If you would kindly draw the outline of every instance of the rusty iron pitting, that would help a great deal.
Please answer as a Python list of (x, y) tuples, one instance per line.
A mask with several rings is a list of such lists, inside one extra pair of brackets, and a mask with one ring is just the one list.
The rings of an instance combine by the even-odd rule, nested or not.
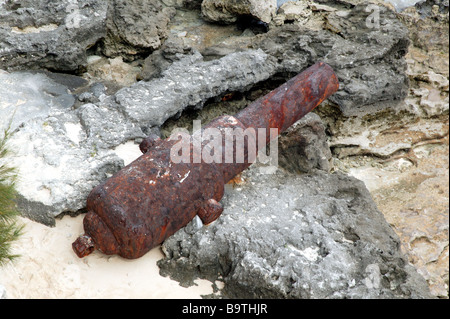
[[(259, 146), (258, 136), (249, 137), (248, 142), (240, 146), (234, 145), (233, 153), (243, 152), (245, 158), (243, 162), (233, 162), (207, 163), (203, 160), (174, 163), (171, 159), (171, 149), (179, 142), (170, 138), (163, 140), (151, 135), (140, 144), (143, 155), (92, 190), (87, 199), (87, 213), (83, 222), (85, 233), (72, 244), (73, 249), (80, 258), (87, 256), (96, 249), (108, 255), (115, 254), (131, 259), (140, 257), (190, 222), (197, 214), (204, 224), (209, 224), (221, 215), (223, 208), (220, 202), (224, 194), (224, 185), (253, 163), (247, 148), (251, 146)], [(222, 116), (209, 123), (202, 129), (215, 128), (221, 130), (251, 128), (269, 130), (275, 128), (280, 134), (338, 90), (339, 82), (332, 68), (324, 63), (317, 63), (265, 96), (259, 99), (234, 116)], [(192, 158), (199, 154), (192, 142), (189, 146)], [(268, 143), (273, 136), (266, 134), (264, 144)]]

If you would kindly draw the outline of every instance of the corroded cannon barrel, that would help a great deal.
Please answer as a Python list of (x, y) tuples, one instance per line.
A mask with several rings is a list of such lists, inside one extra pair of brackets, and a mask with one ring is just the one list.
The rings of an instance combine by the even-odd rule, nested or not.
[[(249, 150), (268, 143), (273, 136), (268, 130), (275, 129), (280, 134), (338, 90), (339, 82), (332, 68), (324, 63), (317, 63), (267, 95), (259, 99), (234, 116), (221, 116), (202, 128), (203, 132), (213, 128), (220, 132), (239, 129), (265, 130), (267, 134), (248, 133), (245, 142), (240, 145), (234, 144), (231, 149), (232, 161), (226, 160), (227, 152), (222, 153), (219, 161), (207, 161), (202, 157), (204, 150), (211, 146), (209, 142), (198, 138), (199, 133), (194, 133), (187, 146), (188, 152), (188, 160), (174, 161), (174, 156), (181, 142), (177, 139), (169, 138), (164, 140), (150, 137), (144, 140), (140, 145), (143, 155), (92, 190), (87, 199), (87, 214), (84, 219), (83, 224), (85, 233), (72, 244), (75, 253), (81, 258), (97, 249), (106, 254), (117, 254), (125, 258), (133, 259), (140, 257), (190, 222), (197, 214), (205, 225), (218, 218), (224, 209), (219, 202), (224, 195), (224, 184), (252, 164), (255, 158), (250, 154)], [(234, 156), (240, 151), (244, 155), (244, 159), (238, 162)], [(220, 142), (225, 150), (225, 138)]]

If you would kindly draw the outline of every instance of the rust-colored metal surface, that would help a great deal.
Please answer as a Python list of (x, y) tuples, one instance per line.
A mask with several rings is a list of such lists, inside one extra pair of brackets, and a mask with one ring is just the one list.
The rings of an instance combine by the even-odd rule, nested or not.
[[(223, 210), (220, 201), (223, 197), (225, 184), (253, 163), (254, 159), (248, 150), (258, 146), (258, 135), (249, 133), (246, 138), (247, 142), (232, 145), (232, 155), (243, 154), (244, 161), (230, 161), (225, 158), (227, 154), (223, 153), (221, 161), (207, 161), (201, 156), (211, 145), (208, 140), (198, 139), (198, 135), (212, 128), (225, 134), (228, 129), (266, 129), (264, 144), (269, 143), (271, 136), (268, 131), (275, 127), (280, 134), (338, 90), (339, 84), (334, 71), (326, 63), (317, 63), (272, 92), (256, 101), (234, 116), (222, 116), (211, 122), (193, 135), (189, 146), (189, 160), (181, 163), (174, 162), (171, 151), (178, 145), (179, 140), (170, 139), (162, 140), (156, 137), (148, 137), (140, 146), (143, 155), (92, 190), (87, 200), (87, 214), (84, 219), (83, 224), (85, 233), (72, 244), (73, 249), (80, 258), (88, 255), (97, 249), (106, 254), (117, 254), (125, 258), (133, 259), (140, 257), (190, 222), (197, 214), (205, 225), (211, 223), (219, 217)], [(221, 141), (224, 150), (226, 142), (224, 137)], [(196, 147), (196, 140), (202, 147)]]

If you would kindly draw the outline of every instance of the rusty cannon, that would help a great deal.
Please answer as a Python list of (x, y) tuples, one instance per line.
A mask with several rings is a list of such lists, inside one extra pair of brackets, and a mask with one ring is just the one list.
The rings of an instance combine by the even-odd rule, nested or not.
[[(194, 138), (186, 145), (189, 152), (188, 160), (173, 162), (174, 151), (181, 141), (171, 138), (162, 140), (157, 137), (148, 137), (139, 145), (143, 155), (92, 190), (87, 199), (87, 213), (83, 221), (84, 233), (72, 245), (74, 251), (81, 259), (97, 249), (108, 255), (116, 254), (129, 259), (139, 258), (189, 223), (197, 214), (204, 224), (210, 224), (221, 215), (223, 208), (220, 202), (224, 194), (224, 185), (253, 163), (254, 159), (249, 150), (260, 145), (268, 143), (273, 136), (269, 134), (247, 134), (245, 143), (234, 143), (231, 149), (231, 156), (240, 152), (244, 154), (244, 159), (240, 161), (224, 160), (229, 154), (221, 154), (222, 161), (205, 161), (199, 153), (208, 145), (200, 140), (201, 148), (194, 146), (199, 141)], [(228, 129), (244, 129), (252, 128), (262, 130), (275, 129), (280, 134), (338, 90), (339, 82), (332, 68), (320, 61), (270, 93), (254, 102), (234, 116), (220, 116), (201, 129), (215, 128), (222, 132)]]

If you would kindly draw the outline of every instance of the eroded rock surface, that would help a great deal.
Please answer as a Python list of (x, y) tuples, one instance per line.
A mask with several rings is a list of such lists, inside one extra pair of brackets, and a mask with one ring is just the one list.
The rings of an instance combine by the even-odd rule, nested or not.
[(168, 24), (175, 13), (175, 9), (170, 7), (165, 7), (160, 0), (143, 0), (138, 1), (132, 0), (114, 0), (109, 2), (108, 7), (107, 32), (106, 38), (103, 42), (103, 53), (107, 56), (113, 57), (120, 56), (132, 60), (140, 54), (148, 54), (161, 47), (162, 43), (168, 37)]
[(400, 102), (407, 96), (409, 86), (404, 57), (409, 46), (408, 31), (397, 18), (394, 12), (384, 7), (379, 7), (382, 22), (378, 28), (365, 24), (370, 14), (366, 9), (368, 5), (358, 5), (349, 10), (344, 10), (338, 7), (337, 11), (328, 12), (324, 21), (324, 29), (314, 29), (295, 25), (286, 25), (273, 29), (266, 34), (259, 36), (255, 46), (260, 47), (266, 52), (278, 58), (281, 64), (281, 71), (295, 73), (316, 61), (321, 60), (329, 64), (335, 69), (340, 81), (340, 89), (330, 100), (338, 104), (345, 116), (351, 116), (372, 113)]
[(263, 1), (257, 0), (203, 0), (201, 8), (203, 16), (209, 21), (223, 23), (232, 23), (236, 22), (239, 16), (252, 16), (264, 22), (269, 23), (274, 15), (276, 14), (277, 6), (277, 0), (267, 0)]
[(400, 242), (397, 236), (376, 207), (363, 183), (340, 173), (332, 174), (318, 173), (307, 175), (289, 175), (280, 170), (274, 175), (259, 174), (258, 168), (254, 167), (244, 172), (243, 178), (246, 182), (228, 191), (223, 201), (225, 208), (223, 215), (212, 225), (203, 228), (196, 220), (164, 242), (163, 248), (166, 258), (159, 262), (162, 274), (169, 275), (188, 286), (197, 276), (214, 281), (218, 279), (224, 281), (223, 296), (231, 298), (430, 298), (426, 283), (408, 263), (400, 251)]
[(448, 135), (449, 131), (448, 112), (448, 2), (427, 0), (398, 14), (409, 30), (411, 41), (406, 58), (408, 67), (406, 72), (410, 79), (410, 89), (406, 99), (394, 108), (361, 117), (345, 117), (337, 116), (333, 109), (326, 107), (319, 111), (327, 126), (334, 157), (334, 169), (343, 170), (364, 181), (373, 195), (378, 206), (399, 235), (409, 259), (427, 280), (433, 295), (448, 299), (448, 195)]
[(75, 71), (86, 65), (86, 50), (106, 35), (106, 23), (107, 1), (90, 0), (81, 2), (68, 0), (53, 1), (47, 0), (27, 1), (7, 1), (0, 4), (0, 68), (9, 70), (46, 69), (62, 71)]

